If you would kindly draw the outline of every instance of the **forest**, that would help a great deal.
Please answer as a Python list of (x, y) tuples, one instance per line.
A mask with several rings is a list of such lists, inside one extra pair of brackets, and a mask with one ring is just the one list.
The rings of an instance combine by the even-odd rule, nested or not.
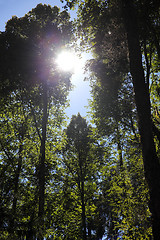
[[(0, 32), (0, 203), (0, 240), (119, 240), (123, 239), (134, 240), (160, 240), (160, 73), (160, 1), (154, 0), (63, 0), (64, 7), (62, 11), (56, 6), (39, 4), (22, 17), (13, 16), (6, 24), (5, 31)], [(72, 88), (72, 71), (62, 71), (57, 65), (56, 60), (57, 52), (64, 49), (74, 49), (81, 54), (85, 52), (91, 53), (92, 58), (88, 60), (85, 66), (85, 70), (91, 89), (91, 97), (88, 110), (88, 118), (82, 117), (80, 113), (67, 120), (66, 109), (69, 104), (68, 95)], [(70, 17), (70, 11), (77, 11), (77, 16), (73, 21)]]

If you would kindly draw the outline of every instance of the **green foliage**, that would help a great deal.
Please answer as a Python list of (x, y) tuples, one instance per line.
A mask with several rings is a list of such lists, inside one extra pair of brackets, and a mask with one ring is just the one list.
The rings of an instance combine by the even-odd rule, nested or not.
[[(103, 163), (104, 149), (103, 144), (100, 139), (96, 139), (93, 133), (93, 129), (89, 126), (84, 118), (83, 119), (79, 113), (77, 116), (73, 116), (70, 123), (65, 131), (66, 137), (66, 143), (63, 150), (63, 165), (64, 163), (66, 173), (71, 180), (70, 184), (71, 184), (71, 193), (72, 197), (75, 192), (77, 197), (76, 201), (78, 204), (81, 217), (77, 222), (79, 222), (79, 235), (78, 239), (96, 238), (104, 235), (98, 235), (99, 227), (102, 222), (98, 217), (100, 214), (98, 207), (99, 197), (98, 188), (98, 184), (99, 178), (101, 174), (101, 170)], [(98, 222), (95, 226), (94, 221)], [(104, 231), (103, 227), (101, 226), (103, 230)], [(72, 205), (73, 209), (73, 203)]]
[[(82, 40), (81, 44), (86, 46), (93, 52), (93, 59), (89, 61), (86, 67), (90, 72), (89, 78), (91, 82), (93, 100), (90, 101), (92, 121), (97, 127), (100, 134), (105, 138), (108, 145), (112, 146), (114, 156), (117, 160), (116, 162), (110, 161), (109, 172), (113, 167), (113, 183), (110, 176), (106, 176), (106, 182), (109, 181), (108, 186), (107, 193), (112, 194), (104, 196), (110, 207), (106, 213), (109, 219), (107, 235), (107, 239), (114, 237), (122, 239), (149, 239), (151, 234), (151, 229), (150, 214), (148, 208), (148, 193), (147, 186), (144, 180), (144, 172), (147, 179), (153, 174), (152, 188), (150, 185), (150, 190), (157, 189), (156, 192), (157, 199), (159, 199), (159, 184), (158, 171), (156, 177), (151, 169), (156, 152), (159, 155), (159, 96), (158, 90), (159, 80), (159, 13), (158, 15), (160, 5), (155, 1), (96, 1), (66, 1), (68, 7), (72, 8), (72, 6), (77, 4), (78, 8), (78, 30)], [(151, 131), (146, 129), (145, 119), (150, 120), (151, 116), (147, 116), (143, 107), (140, 110), (141, 102), (145, 102), (146, 99), (151, 102), (152, 120), (152, 127), (155, 138), (156, 151), (152, 148), (153, 156), (149, 158), (149, 154), (144, 153), (148, 149), (144, 146), (147, 139), (145, 134)], [(140, 56), (142, 53), (142, 61), (141, 71), (145, 73), (145, 78), (143, 78), (143, 87), (139, 85), (140, 81), (140, 72), (132, 58), (134, 52), (139, 51)], [(132, 23), (137, 21), (137, 38), (133, 36), (129, 38), (129, 34), (133, 30), (125, 28), (127, 25), (127, 17)], [(136, 150), (137, 146), (140, 150), (141, 148), (138, 142), (142, 141), (143, 149), (143, 156), (145, 165), (151, 163), (149, 168), (143, 172), (141, 152)], [(122, 10), (124, 6), (130, 6), (136, 14), (131, 17), (128, 10), (126, 16)], [(142, 94), (137, 98), (137, 92), (142, 93), (145, 87), (147, 96)], [(133, 47), (134, 43), (139, 41), (139, 50)], [(142, 115), (144, 116), (143, 121), (139, 122), (139, 128), (137, 118), (140, 120)], [(143, 204), (141, 204), (141, 190), (143, 193)], [(135, 70), (135, 75), (131, 76), (132, 71)], [(158, 161), (154, 160), (157, 164), (157, 169), (159, 169)], [(149, 109), (145, 111), (150, 111), (150, 106), (145, 104)], [(136, 103), (135, 105), (134, 94), (136, 95)], [(152, 139), (152, 132), (148, 141)], [(135, 83), (140, 86), (135, 88)], [(134, 207), (139, 210), (136, 213)], [(144, 225), (140, 223), (142, 218)], [(160, 222), (157, 217), (156, 222)]]
[[(69, 19), (67, 11), (60, 12), (58, 8), (40, 4), (34, 9), (21, 18), (14, 17), (7, 23), (5, 32), (0, 33), (0, 63), (1, 67), (0, 74), (1, 113), (0, 152), (0, 233), (2, 239), (21, 239), (32, 240), (36, 238), (43, 239), (93, 240), (102, 239), (152, 239), (151, 223), (152, 219), (149, 209), (149, 191), (144, 176), (144, 171), (137, 118), (137, 112), (134, 100), (134, 91), (129, 66), (127, 36), (119, 6), (119, 1), (67, 1), (67, 5), (71, 8), (78, 3), (78, 19), (77, 24), (78, 34), (82, 40), (81, 45), (86, 44), (87, 48), (93, 50), (93, 59), (89, 61), (86, 67), (90, 72), (92, 101), (90, 103), (93, 128), (80, 114), (73, 116), (68, 126), (64, 129), (65, 116), (64, 111), (67, 104), (67, 94), (70, 87), (70, 74), (60, 72), (56, 66), (55, 59), (59, 50), (70, 43), (73, 39), (73, 26)], [(145, 74), (145, 82), (150, 94), (154, 139), (158, 156), (160, 155), (159, 148), (160, 141), (159, 126), (160, 119), (159, 110), (159, 43), (159, 19), (157, 1), (134, 1), (137, 12), (140, 34), (141, 49)]]
[(1, 34), (1, 47), (3, 50), (0, 62), (4, 58), (0, 73), (0, 77), (2, 81), (1, 88), (1, 127), (0, 140), (1, 146), (0, 165), (1, 169), (0, 173), (2, 178), (1, 185), (1, 195), (0, 195), (2, 219), (0, 225), (3, 234), (12, 239), (33, 239), (37, 237), (43, 238), (51, 233), (54, 224), (48, 217), (48, 208), (47, 203), (56, 190), (52, 187), (54, 178), (53, 172), (57, 172), (59, 158), (58, 154), (62, 147), (62, 141), (60, 141), (62, 133), (62, 128), (65, 117), (63, 112), (66, 105), (68, 91), (70, 88), (70, 74), (61, 73), (58, 69), (55, 63), (56, 55), (64, 45), (69, 44), (73, 35), (71, 22), (69, 22), (69, 16), (66, 11), (61, 13), (57, 7), (52, 8), (48, 6), (40, 4), (34, 9), (22, 18), (13, 17), (7, 24), (5, 32)]
[(58, 7), (52, 7), (40, 4), (37, 7), (21, 18), (14, 17), (7, 22), (5, 32), (1, 33), (1, 43), (2, 53), (0, 61), (2, 64), (0, 75), (2, 82), (1, 88), (3, 92), (13, 91), (15, 89), (25, 87), (35, 86), (37, 83), (40, 84), (47, 79), (49, 85), (55, 87), (57, 83), (62, 84), (69, 85), (68, 78), (70, 76), (65, 76), (62, 72), (58, 71), (55, 61), (56, 56), (59, 51), (73, 39), (73, 34), (72, 24), (69, 20), (69, 15), (65, 11), (61, 13)]

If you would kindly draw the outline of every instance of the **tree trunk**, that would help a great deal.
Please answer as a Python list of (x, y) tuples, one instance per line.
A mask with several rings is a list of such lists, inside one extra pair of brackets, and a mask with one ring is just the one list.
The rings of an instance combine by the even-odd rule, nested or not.
[(86, 231), (86, 218), (85, 209), (84, 194), (84, 181), (82, 181), (81, 186), (81, 194), (82, 208), (82, 222), (83, 236), (83, 240), (87, 240)]
[(92, 236), (91, 232), (92, 228), (92, 225), (89, 219), (88, 220), (88, 240), (92, 240)]
[(117, 149), (119, 161), (119, 165), (121, 169), (123, 166), (123, 162), (122, 151), (121, 138), (119, 128), (118, 123), (117, 121), (117, 126), (116, 131), (117, 129), (117, 137), (116, 135), (117, 140), (116, 138), (117, 144)]
[(81, 217), (82, 215), (82, 234), (83, 240), (87, 240), (86, 229), (86, 215), (84, 196), (84, 179), (83, 166), (84, 162), (83, 157), (82, 157), (80, 152), (79, 151), (79, 155), (78, 159), (79, 161), (80, 177), (79, 188), (81, 196), (82, 212)]
[(139, 40), (138, 27), (136, 19), (136, 15), (133, 4), (131, 0), (121, 0), (122, 6), (122, 12), (126, 29), (128, 42), (130, 65), (130, 71), (132, 76), (134, 88), (136, 105), (137, 109), (139, 124), (139, 128), (141, 139), (143, 158), (145, 174), (146, 179), (149, 187), (150, 195), (150, 210), (152, 214), (153, 223), (152, 227), (154, 240), (160, 240), (160, 166), (158, 158), (156, 153), (152, 131), (151, 111), (150, 106), (150, 100), (149, 93), (147, 88), (147, 84), (145, 82), (144, 72), (142, 64), (142, 58)]
[(34, 240), (34, 232), (32, 230), (28, 230), (26, 234), (26, 240)]
[(17, 167), (15, 171), (14, 186), (14, 193), (13, 197), (12, 210), (11, 212), (12, 214), (10, 222), (10, 228), (11, 232), (14, 232), (15, 230), (15, 220), (17, 208), (18, 193), (19, 187), (19, 179), (22, 167), (22, 155), (23, 147), (22, 143), (24, 136), (24, 128), (22, 123), (22, 128), (20, 144), (19, 148), (18, 159), (18, 163)]
[(47, 97), (47, 82), (43, 82), (43, 97), (42, 95), (43, 101), (43, 107), (42, 126), (42, 133), (40, 150), (39, 167), (38, 171), (39, 189), (39, 209), (38, 213), (39, 223), (39, 231), (38, 240), (43, 240), (44, 224), (44, 212), (45, 194), (45, 171), (46, 173), (45, 164), (45, 150), (46, 138), (47, 122), (48, 118), (47, 109), (47, 102), (48, 104)]

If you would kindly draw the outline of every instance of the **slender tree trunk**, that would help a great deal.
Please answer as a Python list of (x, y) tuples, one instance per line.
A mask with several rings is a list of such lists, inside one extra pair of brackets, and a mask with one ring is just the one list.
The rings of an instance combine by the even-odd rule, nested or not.
[(117, 148), (119, 160), (119, 165), (121, 169), (123, 166), (123, 160), (122, 153), (121, 138), (119, 129), (118, 122), (117, 123)]
[(83, 240), (87, 240), (86, 231), (86, 216), (85, 209), (84, 194), (84, 181), (82, 181), (81, 186), (81, 194), (82, 208), (82, 222), (83, 236)]
[(88, 222), (88, 240), (92, 240), (92, 236), (91, 232), (92, 228), (92, 225), (89, 219)]
[(86, 229), (86, 215), (84, 196), (84, 178), (83, 167), (82, 167), (84, 163), (83, 160), (83, 158), (79, 152), (79, 161), (80, 175), (80, 179), (79, 188), (81, 196), (82, 212), (82, 232), (83, 240), (87, 240)]
[(156, 153), (152, 131), (152, 127), (151, 114), (149, 93), (147, 88), (147, 84), (145, 82), (144, 72), (142, 64), (142, 59), (140, 45), (139, 41), (138, 26), (136, 20), (136, 16), (133, 4), (131, 0), (121, 0), (122, 6), (122, 11), (127, 34), (129, 52), (130, 64), (130, 71), (132, 75), (135, 95), (135, 99), (136, 103), (139, 122), (139, 129), (141, 138), (143, 158), (145, 174), (146, 179), (148, 183), (150, 194), (150, 209), (152, 214), (153, 222), (153, 228), (152, 226), (154, 240), (160, 240), (160, 164)]
[(32, 229), (31, 229), (27, 231), (26, 236), (26, 240), (33, 240), (34, 238), (34, 233)]
[(43, 107), (42, 126), (42, 133), (40, 150), (39, 167), (38, 177), (39, 183), (39, 209), (38, 213), (39, 223), (39, 233), (38, 240), (43, 240), (44, 224), (44, 212), (45, 194), (45, 171), (46, 173), (45, 164), (45, 150), (46, 138), (47, 122), (48, 118), (47, 107), (48, 100), (47, 99), (47, 82), (43, 82), (43, 97), (42, 95), (43, 101)]
[(23, 147), (22, 143), (24, 136), (24, 132), (23, 125), (22, 123), (22, 128), (20, 144), (19, 148), (18, 159), (18, 163), (17, 167), (15, 171), (14, 186), (14, 191), (12, 207), (12, 214), (10, 222), (10, 228), (11, 232), (15, 231), (15, 220), (17, 208), (18, 193), (19, 185), (19, 179), (22, 167), (22, 153)]

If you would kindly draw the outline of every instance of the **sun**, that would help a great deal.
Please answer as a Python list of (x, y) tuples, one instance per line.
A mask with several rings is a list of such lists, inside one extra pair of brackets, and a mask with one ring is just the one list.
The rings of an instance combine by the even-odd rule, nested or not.
[(64, 50), (58, 54), (56, 62), (58, 66), (62, 71), (71, 72), (75, 73), (76, 72), (80, 70), (81, 68), (82, 70), (82, 65), (83, 65), (82, 61), (75, 53), (71, 51)]

